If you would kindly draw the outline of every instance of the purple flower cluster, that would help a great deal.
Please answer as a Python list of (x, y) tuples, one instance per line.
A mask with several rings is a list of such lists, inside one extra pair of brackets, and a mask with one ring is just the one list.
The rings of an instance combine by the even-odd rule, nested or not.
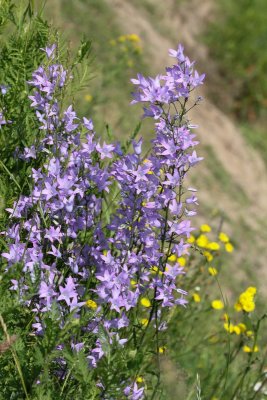
[[(190, 124), (186, 118), (186, 107), (191, 91), (203, 82), (204, 76), (199, 76), (180, 45), (177, 51), (171, 50), (170, 55), (176, 58), (176, 64), (166, 70), (166, 74), (154, 78), (146, 78), (140, 75), (133, 82), (137, 87), (133, 103), (145, 102), (145, 116), (155, 118), (155, 135), (150, 154), (146, 159), (142, 155), (142, 140), (133, 143), (133, 152), (124, 155), (119, 145), (102, 143), (97, 137), (91, 120), (84, 118), (80, 121), (71, 105), (63, 112), (60, 107), (60, 94), (67, 82), (68, 72), (60, 65), (51, 63), (54, 57), (55, 46), (45, 49), (49, 62), (48, 68), (38, 67), (29, 83), (34, 89), (31, 106), (35, 109), (44, 137), (37, 145), (25, 149), (24, 159), (36, 158), (36, 154), (42, 153), (47, 161), (38, 169), (32, 169), (31, 179), (34, 185), (29, 196), (21, 196), (10, 211), (12, 224), (6, 233), (10, 249), (1, 255), (7, 260), (7, 270), (18, 264), (23, 272), (19, 280), (13, 279), (11, 289), (17, 292), (19, 299), (35, 313), (34, 331), (41, 335), (46, 329), (44, 315), (54, 307), (58, 310), (60, 327), (64, 325), (71, 312), (76, 319), (80, 319), (81, 314), (88, 313), (89, 321), (81, 330), (95, 338), (94, 346), (88, 349), (82, 339), (72, 338), (71, 348), (87, 351), (89, 365), (96, 368), (100, 359), (106, 354), (98, 335), (99, 329), (104, 329), (109, 339), (110, 345), (123, 346), (127, 344), (127, 330), (131, 329), (130, 313), (134, 312), (138, 318), (141, 299), (149, 300), (147, 309), (141, 311), (142, 316), (146, 316), (148, 323), (158, 331), (165, 328), (164, 311), (175, 305), (186, 305), (185, 292), (177, 286), (177, 277), (184, 272), (179, 262), (169, 261), (171, 255), (180, 256), (188, 252), (187, 239), (193, 229), (189, 218), (196, 214), (197, 197), (193, 188), (185, 189), (185, 178), (189, 168), (201, 161), (194, 149), (197, 143)], [(143, 389), (134, 384), (125, 388), (125, 395), (132, 399), (143, 399)], [(35, 287), (35, 293), (31, 294), (30, 287)], [(143, 328), (140, 324), (139, 331), (143, 335)]]

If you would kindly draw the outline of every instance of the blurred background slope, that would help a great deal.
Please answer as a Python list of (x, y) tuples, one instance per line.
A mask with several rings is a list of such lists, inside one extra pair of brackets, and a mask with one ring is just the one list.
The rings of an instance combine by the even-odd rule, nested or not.
[[(205, 156), (205, 161), (191, 175), (191, 182), (198, 187), (200, 202), (200, 220), (210, 222), (215, 228), (222, 223), (232, 235), (236, 248), (235, 265), (229, 265), (225, 272), (225, 278), (235, 274), (234, 286), (247, 282), (247, 277), (264, 282), (262, 276), (266, 277), (265, 257), (267, 216), (267, 174), (266, 170), (267, 156), (266, 121), (267, 93), (267, 4), (265, 0), (240, 0), (236, 3), (229, 0), (189, 0), (166, 0), (162, 2), (154, 0), (47, 0), (46, 13), (56, 26), (62, 27), (72, 46), (76, 45), (82, 35), (93, 40), (94, 68), (95, 75), (89, 86), (85, 88), (80, 99), (76, 105), (81, 113), (91, 116), (102, 134), (107, 128), (120, 138), (127, 137), (137, 123), (141, 111), (139, 106), (129, 106), (131, 89), (129, 78), (139, 72), (150, 74), (160, 73), (165, 65), (172, 61), (168, 57), (168, 49), (182, 42), (188, 55), (197, 61), (198, 70), (206, 73), (206, 83), (203, 90), (205, 101), (191, 112), (190, 119), (199, 125), (198, 133), (201, 141), (199, 152)], [(141, 132), (148, 147), (152, 128), (144, 121)]]

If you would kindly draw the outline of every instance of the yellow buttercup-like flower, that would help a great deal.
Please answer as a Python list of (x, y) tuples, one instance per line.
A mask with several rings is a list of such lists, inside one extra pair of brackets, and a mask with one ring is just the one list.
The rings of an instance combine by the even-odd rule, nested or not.
[(210, 250), (216, 251), (220, 249), (220, 245), (216, 242), (210, 242), (209, 244), (208, 242), (207, 248)]
[(193, 235), (189, 235), (191, 236), (187, 239), (187, 241), (189, 244), (193, 244), (195, 241), (196, 240), (194, 236)]
[(133, 42), (140, 42), (140, 37), (136, 34), (129, 34), (128, 37), (129, 40)]
[(247, 330), (245, 329), (247, 329), (245, 324), (243, 323), (239, 323), (238, 326), (240, 329), (242, 334), (243, 333)]
[(97, 303), (94, 301), (90, 299), (86, 301), (86, 305), (88, 308), (95, 309), (97, 308)]
[(208, 248), (207, 247), (209, 243), (209, 241), (206, 235), (202, 234), (197, 238), (196, 242), (197, 246), (204, 248)]
[(144, 318), (140, 320), (141, 324), (146, 327), (148, 325), (149, 321), (148, 319)]
[(184, 267), (186, 263), (186, 259), (184, 257), (180, 257), (178, 258), (177, 259), (178, 264), (179, 263), (181, 267)]
[(172, 254), (168, 257), (168, 261), (173, 262), (175, 262), (177, 260), (177, 256), (174, 254)]
[(224, 243), (225, 243), (229, 242), (229, 238), (228, 235), (223, 232), (220, 232), (218, 238), (219, 236), (219, 240)]
[(230, 253), (233, 252), (234, 249), (233, 245), (229, 242), (225, 244), (225, 250)]
[(245, 292), (241, 293), (237, 302), (235, 305), (235, 309), (238, 311), (242, 311), (242, 310), (249, 313), (250, 312), (254, 311), (255, 307), (254, 297), (257, 291), (255, 287), (248, 287)]
[(211, 303), (212, 308), (216, 310), (220, 310), (224, 308), (224, 303), (220, 300), (213, 300)]
[(158, 352), (161, 354), (165, 353), (166, 349), (166, 346), (162, 346), (158, 348)]
[(208, 251), (204, 251), (203, 254), (206, 258), (208, 262), (211, 262), (213, 259), (214, 258), (212, 254)]
[(231, 334), (232, 333), (234, 332), (234, 325), (228, 321), (229, 322), (225, 322), (224, 325), (224, 329)]
[(244, 346), (243, 347), (243, 351), (247, 353), (256, 352), (260, 351), (259, 350), (259, 347), (256, 345), (252, 347), (254, 348), (249, 347), (251, 346), (246, 345)]
[(217, 269), (213, 267), (209, 267), (208, 270), (210, 275), (212, 276), (216, 276), (218, 273)]
[(140, 302), (142, 306), (143, 306), (147, 308), (151, 306), (151, 303), (149, 299), (147, 298), (142, 298)]
[(201, 298), (199, 294), (198, 293), (194, 293), (192, 296), (194, 301), (197, 303), (199, 303), (201, 300)]
[(200, 228), (201, 232), (207, 233), (205, 232), (210, 232), (211, 231), (211, 227), (207, 224), (203, 224), (203, 226), (202, 224)]

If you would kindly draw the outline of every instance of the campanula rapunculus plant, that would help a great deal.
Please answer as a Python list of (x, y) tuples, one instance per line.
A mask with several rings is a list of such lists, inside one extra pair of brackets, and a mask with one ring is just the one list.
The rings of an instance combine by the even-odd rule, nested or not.
[[(194, 149), (198, 143), (192, 131), (195, 127), (187, 119), (188, 110), (200, 101), (192, 98), (194, 89), (203, 83), (204, 75), (199, 76), (192, 63), (184, 54), (182, 46), (170, 52), (176, 63), (163, 74), (151, 79), (139, 75), (132, 81), (136, 88), (133, 103), (144, 103), (144, 116), (155, 120), (155, 135), (149, 155), (144, 157), (142, 151), (142, 139), (132, 142), (132, 151), (126, 154), (117, 142), (109, 144), (101, 141), (95, 132), (92, 119), (79, 119), (71, 105), (64, 111), (61, 104), (61, 93), (71, 76), (62, 65), (53, 63), (56, 49), (54, 45), (44, 49), (48, 59), (47, 67), (39, 66), (28, 83), (33, 89), (30, 99), (40, 125), (41, 139), (23, 153), (25, 162), (42, 154), (45, 160), (44, 164), (31, 172), (32, 189), (29, 195), (20, 197), (9, 210), (11, 223), (5, 234), (9, 248), (1, 255), (6, 261), (6, 272), (14, 276), (10, 288), (18, 299), (33, 314), (32, 332), (41, 339), (45, 334), (51, 314), (60, 330), (68, 332), (57, 345), (57, 356), (53, 362), (53, 371), (59, 382), (65, 382), (73, 375), (63, 354), (66, 349), (85, 355), (89, 369), (93, 371), (94, 382), (101, 398), (106, 399), (125, 397), (134, 400), (145, 398), (145, 388), (136, 378), (140, 370), (140, 363), (129, 363), (123, 371), (112, 370), (112, 357), (122, 357), (130, 353), (133, 360), (146, 342), (147, 349), (143, 360), (158, 354), (162, 344), (163, 334), (167, 327), (168, 312), (175, 305), (186, 306), (186, 291), (177, 286), (177, 277), (184, 273), (183, 266), (173, 259), (174, 254), (179, 257), (189, 252), (188, 239), (193, 228), (190, 220), (196, 213), (196, 189), (187, 186), (186, 176), (190, 168), (201, 160)], [(114, 388), (115, 379), (121, 387), (120, 394)], [(42, 371), (37, 379), (42, 382)], [(110, 374), (105, 373), (105, 368), (109, 368)]]

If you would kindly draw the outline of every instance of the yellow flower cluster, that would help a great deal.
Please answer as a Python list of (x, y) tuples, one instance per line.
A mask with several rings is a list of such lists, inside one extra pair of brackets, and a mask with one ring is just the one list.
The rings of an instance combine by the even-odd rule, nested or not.
[(220, 232), (218, 236), (219, 240), (223, 243), (224, 243), (225, 247), (225, 250), (230, 253), (233, 252), (234, 248), (232, 244), (231, 242), (230, 244), (230, 240), (228, 236), (228, 235), (223, 232)]
[[(247, 326), (243, 323), (233, 324), (230, 320), (228, 314), (224, 314), (224, 321), (225, 321), (224, 325), (224, 329), (231, 334), (234, 333), (237, 335), (245, 334), (248, 340), (254, 339), (254, 332), (250, 330), (247, 330)], [(257, 352), (259, 351), (259, 347), (254, 343), (252, 347), (248, 345), (244, 345), (242, 349), (243, 349), (244, 352), (248, 353)]]
[(256, 352), (260, 351), (259, 350), (259, 347), (256, 345), (252, 346), (254, 347), (247, 346), (249, 345), (244, 345), (243, 347), (243, 351), (247, 353)]
[(182, 256), (181, 257), (177, 257), (175, 254), (171, 254), (168, 258), (167, 260), (170, 262), (175, 262), (179, 263), (180, 266), (183, 267), (186, 265), (186, 258)]
[(127, 34), (125, 35), (120, 35), (117, 39), (113, 39), (109, 41), (111, 46), (115, 46), (119, 45), (121, 50), (124, 52), (127, 52), (132, 49), (133, 50), (140, 55), (142, 51), (141, 45), (141, 41), (140, 37), (136, 34)]
[(140, 43), (141, 39), (140, 38), (137, 34), (125, 34), (127, 35), (123, 35), (119, 36), (117, 40), (120, 42), (124, 42), (128, 40), (129, 41), (136, 43)]
[[(211, 232), (211, 228), (208, 224), (204, 224), (200, 226), (200, 235), (196, 238), (192, 235), (191, 234), (187, 242), (191, 244), (195, 243), (198, 247), (205, 249), (204, 253), (203, 253), (205, 257), (206, 257), (208, 262), (212, 261), (213, 257), (213, 255), (209, 252), (212, 251), (216, 251), (220, 250), (221, 246), (218, 242), (214, 241), (210, 241), (206, 234), (207, 233)], [(223, 232), (220, 232), (218, 236), (219, 241), (223, 244), (226, 251), (231, 253), (234, 249), (233, 245), (230, 242), (228, 235)]]
[(240, 295), (238, 300), (236, 304), (235, 305), (235, 309), (238, 311), (242, 311), (242, 310), (249, 313), (250, 312), (254, 311), (255, 307), (255, 305), (254, 298), (257, 291), (258, 290), (254, 287), (249, 287)]
[(246, 329), (246, 325), (244, 323), (240, 323), (235, 325), (234, 324), (230, 322), (228, 314), (224, 314), (224, 321), (225, 321), (224, 325), (224, 329), (231, 334), (234, 333), (238, 335), (242, 334), (240, 333), (245, 333), (247, 328)]

